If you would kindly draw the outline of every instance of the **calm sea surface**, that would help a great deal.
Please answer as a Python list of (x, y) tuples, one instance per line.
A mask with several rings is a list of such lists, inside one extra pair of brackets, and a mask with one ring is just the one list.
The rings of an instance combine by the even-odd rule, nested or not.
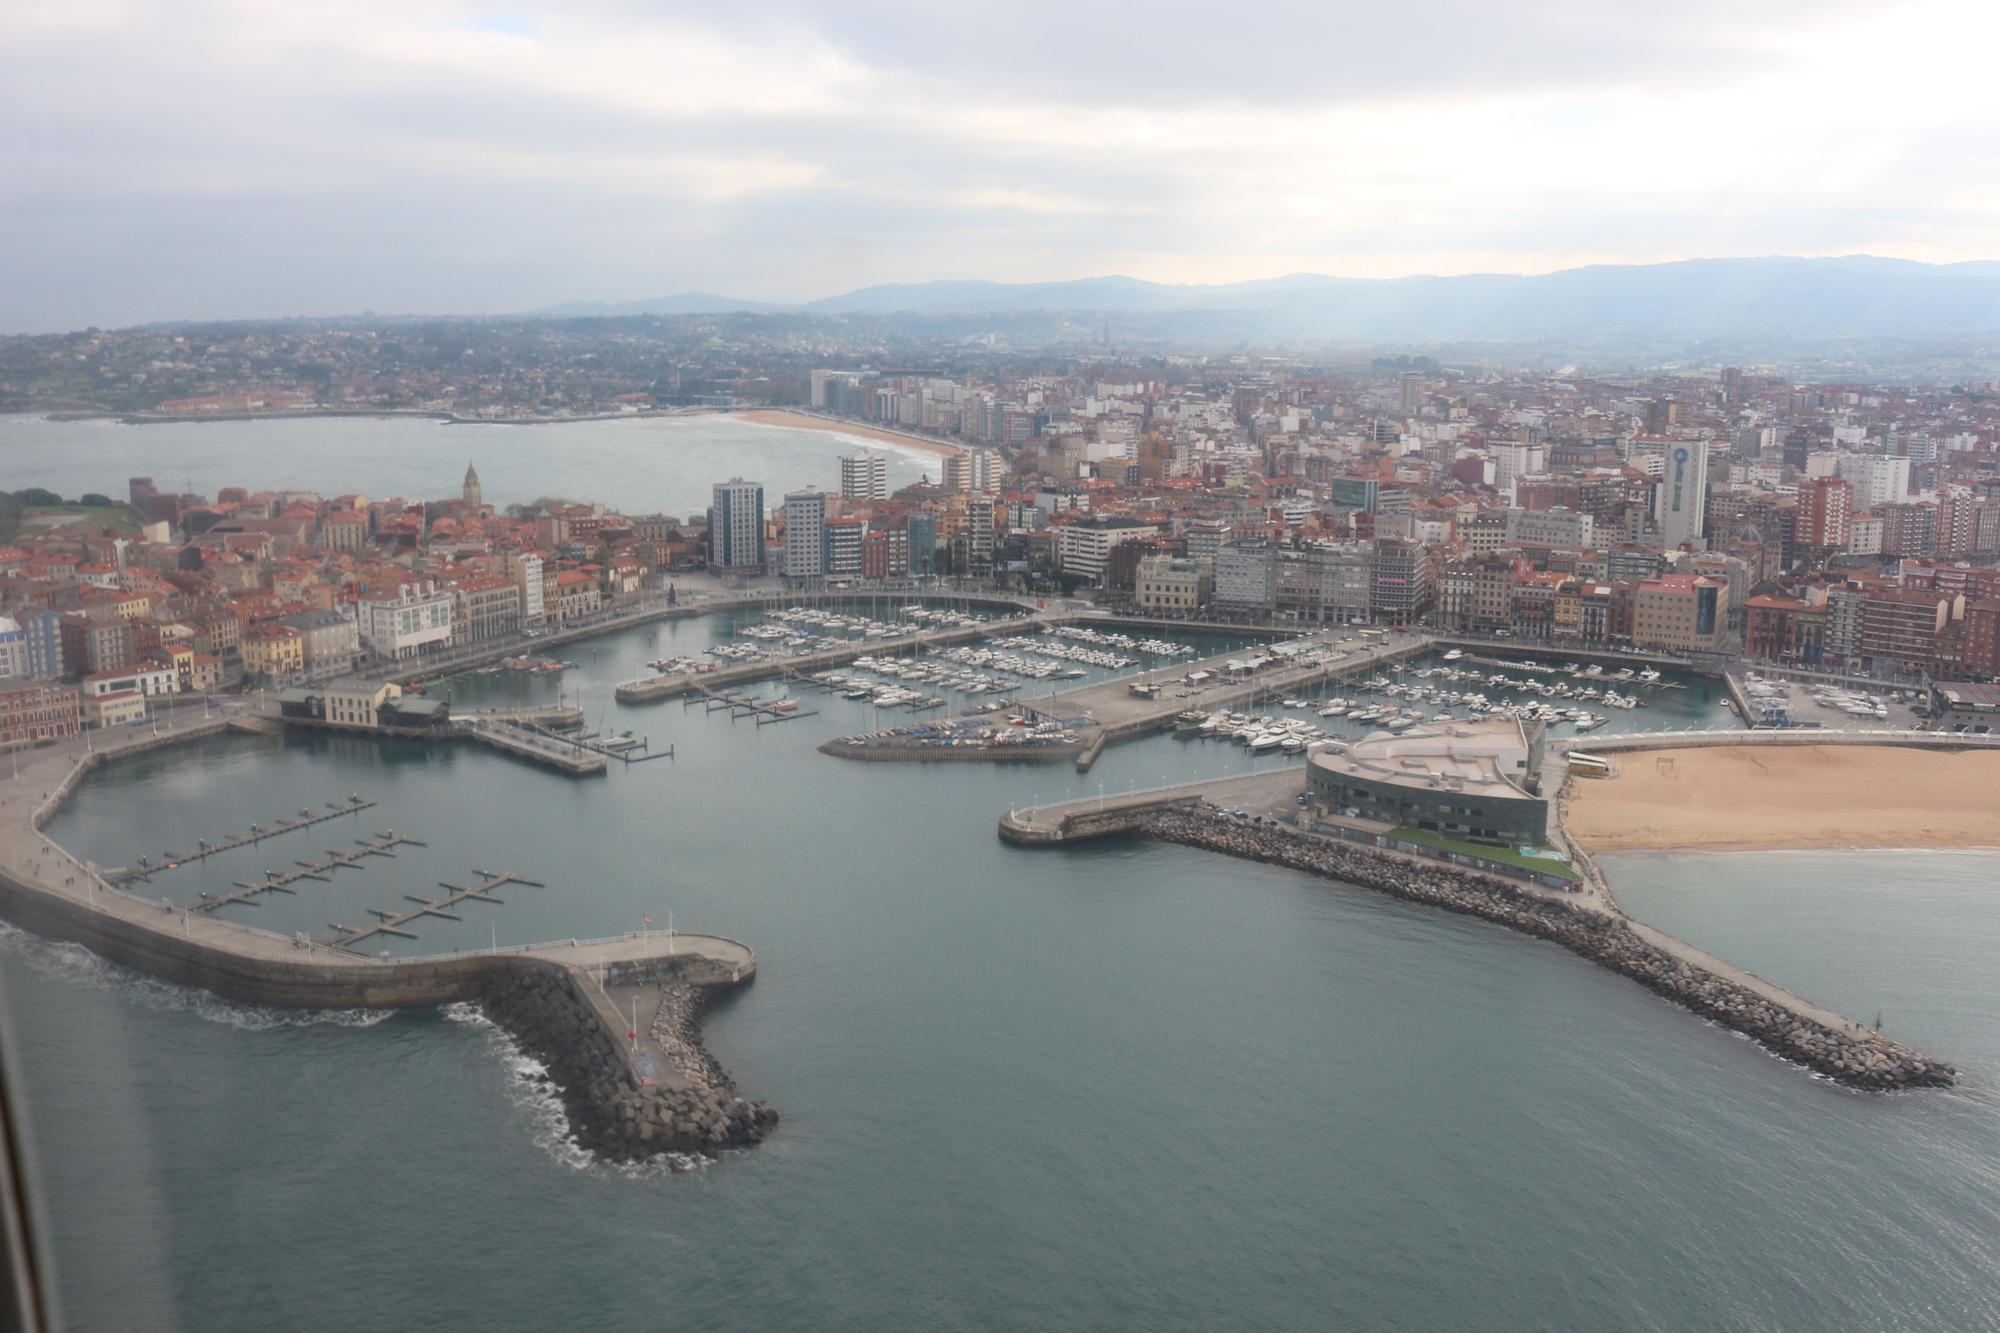
[[(297, 1015), (246, 1008), (132, 976), (77, 950), (0, 929), (0, 986), (25, 1079), (68, 1315), (83, 1328), (770, 1327), (2000, 1328), (1999, 857), (1989, 854), (1609, 856), (1605, 866), (1634, 914), (1960, 1063), (1967, 1083), (1946, 1093), (1873, 1098), (1832, 1088), (1546, 944), (1304, 876), (1171, 846), (1119, 842), (1054, 854), (1002, 846), (993, 825), (1008, 805), (1289, 762), (1167, 736), (1113, 748), (1087, 778), (1065, 766), (851, 764), (815, 754), (818, 741), (877, 725), (870, 706), (804, 692), (818, 716), (762, 728), (673, 704), (621, 710), (609, 690), (651, 657), (700, 651), (735, 622), (708, 616), (562, 649), (581, 664), (559, 679), (498, 675), (453, 684), (462, 703), (581, 695), (593, 725), (634, 729), (677, 756), (577, 783), (487, 752), (313, 737), (221, 740), (109, 768), (87, 783), (51, 830), (79, 853), (112, 865), (360, 791), (378, 809), (163, 877), (159, 891), (187, 896), (388, 827), (429, 844), (236, 915), (275, 929), (320, 929), (483, 865), (547, 882), (422, 932), (421, 951), (609, 933), (654, 920), (741, 937), (760, 952), (760, 978), (710, 1015), (708, 1041), (747, 1094), (774, 1100), (786, 1118), (771, 1142), (682, 1176), (585, 1164), (515, 1052), (472, 1011)], [(1610, 725), (1694, 725), (1716, 704), (1690, 689)], [(454, 486), (464, 449), (448, 445), (435, 473), (377, 482), (384, 492)]]
[(838, 488), (837, 456), (865, 446), (886, 456), (891, 490), (938, 473), (939, 459), (921, 451), (826, 432), (769, 427), (721, 416), (527, 424), (454, 424), (419, 418), (315, 418), (127, 425), (108, 420), (56, 421), (18, 414), (0, 416), (0, 490), (45, 487), (72, 499), (92, 491), (123, 499), (131, 476), (152, 476), (160, 490), (192, 489), (212, 497), (220, 486), (318, 491), (329, 496), (357, 492), (374, 497), (435, 498), (457, 496), (468, 461), (478, 468), (486, 501), (499, 507), (549, 497), (605, 502), (630, 513), (698, 514), (707, 507), (712, 483), (739, 475), (765, 484), (767, 506), (793, 488)]

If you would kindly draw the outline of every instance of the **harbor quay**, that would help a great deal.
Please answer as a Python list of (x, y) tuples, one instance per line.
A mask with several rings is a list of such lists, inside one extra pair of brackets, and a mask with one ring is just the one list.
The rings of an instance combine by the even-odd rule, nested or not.
[(917, 632), (894, 639), (859, 641), (850, 646), (793, 657), (776, 657), (705, 672), (673, 672), (617, 685), (614, 695), (621, 704), (660, 702), (700, 690), (720, 690), (729, 686), (780, 677), (788, 677), (845, 664), (860, 656), (897, 654), (978, 641), (985, 638), (1022, 632), (1055, 619), (1033, 614), (971, 626)]
[(1303, 767), (1004, 813), (998, 836), (1015, 845), (1046, 848), (1117, 836), (1153, 838), (1297, 870), (1486, 920), (1561, 946), (1757, 1043), (1774, 1054), (1842, 1085), (1876, 1091), (1952, 1085), (1958, 1080), (1956, 1068), (1626, 916), (1593, 863), (1554, 829), (1584, 873), (1574, 884), (1561, 889), (1436, 856), (1438, 851), (1401, 842), (1393, 834), (1354, 820), (1343, 830), (1299, 806), (1308, 789)]
[(1088, 771), (1107, 745), (1165, 729), (1180, 713), (1193, 709), (1214, 711), (1307, 689), (1419, 656), (1431, 648), (1428, 635), (1395, 635), (1378, 642), (1359, 641), (1352, 631), (1331, 630), (1288, 637), (1290, 652), (1241, 649), (1090, 684), (1017, 703), (1016, 712), (1035, 723), (1039, 745), (1023, 745), (989, 716), (973, 716), (829, 741), (820, 747), (825, 754), (869, 760), (1041, 760), (1073, 758), (1078, 771)]
[[(165, 732), (106, 737), (101, 745), (88, 736), (17, 752), (18, 768), (0, 783), (0, 917), (46, 938), (78, 943), (107, 960), (153, 977), (244, 1003), (294, 1008), (417, 1008), (474, 1001), (550, 1070), (580, 1144), (608, 1160), (639, 1160), (670, 1153), (682, 1157), (761, 1142), (778, 1120), (775, 1108), (738, 1097), (728, 1078), (700, 1046), (698, 1019), (711, 993), (751, 983), (758, 963), (750, 947), (725, 937), (663, 931), (404, 958), (367, 954), (302, 935), (282, 935), (227, 920), (194, 903), (132, 893), (40, 831), (89, 771), (106, 762), (245, 728), (246, 718), (215, 716)], [(313, 822), (302, 818), (272, 836)]]

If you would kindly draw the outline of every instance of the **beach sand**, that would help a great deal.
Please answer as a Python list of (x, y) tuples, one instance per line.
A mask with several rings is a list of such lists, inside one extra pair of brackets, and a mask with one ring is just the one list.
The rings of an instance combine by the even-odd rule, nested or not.
[(1944, 751), (1873, 746), (1723, 746), (1616, 754), (1619, 776), (1606, 780), (1579, 779), (1571, 784), (1566, 828), (1588, 851), (1805, 849), (1835, 847), (2000, 847), (2000, 751)]
[(960, 446), (840, 420), (781, 410), (754, 410), (730, 413), (736, 418), (763, 425), (785, 428), (817, 430), (854, 436), (946, 456), (966, 452)]

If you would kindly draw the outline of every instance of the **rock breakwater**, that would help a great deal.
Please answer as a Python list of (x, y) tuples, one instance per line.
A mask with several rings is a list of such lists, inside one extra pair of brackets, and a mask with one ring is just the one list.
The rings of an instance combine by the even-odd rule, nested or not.
[(1270, 826), (1244, 826), (1213, 807), (1181, 807), (1153, 814), (1139, 829), (1148, 836), (1314, 873), (1414, 901), (1478, 917), (1557, 943), (1716, 1023), (1750, 1037), (1774, 1053), (1837, 1082), (1870, 1091), (1955, 1084), (1956, 1069), (1878, 1034), (1856, 1037), (1819, 1023), (1737, 982), (1678, 957), (1640, 937), (1623, 917), (1535, 896), (1503, 880), (1452, 867), (1419, 865), (1361, 845), (1343, 844)]
[(487, 1014), (548, 1068), (579, 1144), (600, 1157), (619, 1162), (643, 1161), (664, 1154), (713, 1154), (723, 1148), (752, 1146), (767, 1137), (780, 1118), (775, 1107), (737, 1097), (731, 1082), (700, 1043), (697, 1023), (710, 991), (723, 982), (666, 968), (661, 979), (663, 995), (652, 1029), (671, 1033), (681, 1057), (673, 1060), (678, 1076), (654, 1087), (643, 1084), (621, 1042), (587, 994), (581, 974), (563, 966), (519, 973), (498, 984), (481, 1000)]

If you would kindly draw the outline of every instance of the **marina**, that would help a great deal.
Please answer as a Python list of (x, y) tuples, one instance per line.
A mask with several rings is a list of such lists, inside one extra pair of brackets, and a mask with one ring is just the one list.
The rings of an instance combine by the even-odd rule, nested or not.
[(293, 868), (283, 871), (267, 870), (263, 879), (256, 881), (235, 881), (234, 892), (217, 894), (204, 892), (192, 906), (195, 911), (214, 912), (226, 907), (244, 903), (255, 905), (261, 895), (274, 892), (292, 893), (290, 886), (304, 880), (326, 882), (335, 870), (359, 868), (367, 857), (393, 857), (397, 847), (419, 847), (427, 845), (420, 840), (396, 834), (391, 830), (372, 839), (357, 838), (355, 851), (330, 851), (318, 862), (297, 861)]
[(475, 868), (473, 873), (481, 877), (479, 883), (471, 885), (440, 881), (440, 886), (451, 891), (447, 896), (428, 900), (412, 895), (404, 895), (415, 907), (396, 911), (373, 908), (365, 909), (378, 919), (374, 924), (358, 928), (330, 922), (336, 934), (327, 942), (336, 948), (349, 948), (376, 935), (391, 935), (414, 940), (418, 936), (404, 927), (422, 918), (431, 917), (457, 922), (464, 918), (450, 909), (468, 900), (499, 906), (505, 901), (492, 895), (491, 891), (513, 883), (542, 889), (543, 883), (508, 872), (491, 872)]
[(147, 856), (138, 857), (138, 868), (122, 872), (126, 878), (145, 879), (153, 874), (195, 863), (220, 854), (372, 808), (375, 802), (352, 794), (343, 802), (327, 802), (323, 811), (315, 813), (303, 808), (294, 816), (279, 819), (267, 826), (252, 823), (250, 832), (240, 835), (226, 835), (214, 841), (199, 839), (193, 853), (183, 853), (170, 850), (161, 853), (157, 865)]
[[(1201, 1115), (1227, 1119), (1245, 1081), (1277, 1089), (1287, 1115), (1328, 1122), (1275, 1164), (1264, 1145), (1148, 1134), (1135, 1186), (1163, 1218), (1189, 1187), (1284, 1198), (1399, 1187), (1414, 1160), (1466, 1181), (1494, 1162), (1502, 1180), (1478, 1216), (1499, 1220), (1520, 1207), (1515, 1181), (1540, 1179), (1550, 1095), (1597, 1141), (1622, 1143), (1633, 1095), (1674, 1107), (1670, 1179), (1596, 1157), (1534, 1213), (1620, 1226), (1609, 1192), (1662, 1189), (1692, 1218), (1724, 1191), (1759, 1187), (1816, 1161), (1862, 1162), (1871, 1180), (1909, 1177), (1928, 1198), (1984, 1149), (1948, 1111), (1979, 1091), (1989, 1057), (1972, 1027), (1941, 1029), (1880, 981), (1844, 990), (1767, 967), (1765, 954), (1692, 935), (1699, 946), (1854, 1015), (1886, 1002), (1889, 1030), (1969, 1069), (1965, 1089), (1940, 1097), (1860, 1098), (1812, 1080), (1613, 975), (1514, 934), (1275, 864), (1145, 838), (1031, 864), (1039, 856), (991, 836), (1000, 809), (1153, 787), (1243, 766), (1297, 765), (1297, 756), (1190, 738), (1171, 719), (1204, 699), (1177, 699), (1174, 679), (1223, 651), (1211, 646), (1161, 672), (1167, 725), (1107, 750), (1088, 784), (1066, 764), (840, 772), (808, 746), (870, 725), (874, 702), (795, 682), (782, 687), (821, 714), (792, 729), (728, 727), (725, 713), (588, 709), (591, 723), (677, 742), (679, 764), (701, 780), (674, 784), (670, 819), (653, 783), (571, 784), (469, 747), (360, 743), (335, 731), (200, 741), (179, 758), (106, 769), (50, 834), (109, 865), (189, 841), (178, 830), (243, 829), (238, 811), (312, 806), (343, 786), (368, 795), (434, 844), (405, 884), (337, 872), (331, 891), (267, 899), (265, 918), (278, 930), (373, 921), (361, 908), (402, 909), (401, 888), (435, 902), (468, 863), (533, 872), (553, 821), (575, 820), (554, 885), (589, 884), (589, 893), (498, 891), (504, 910), (470, 900), (417, 920), (354, 946), (415, 958), (486, 955), (491, 922), (509, 942), (638, 930), (642, 915), (729, 924), (771, 960), (763, 984), (716, 1008), (709, 1045), (752, 1089), (778, 1078), (805, 1131), (854, 1138), (825, 1145), (825, 1182), (783, 1152), (729, 1173), (729, 1187), (676, 1193), (746, 1229), (788, 1200), (816, 1222), (854, 1221), (857, 1200), (910, 1220), (900, 1234), (921, 1247), (929, 1191), (885, 1179), (861, 1111), (886, 1104), (994, 1120), (900, 1144), (930, 1180), (963, 1170), (1012, 1208), (1038, 1208), (1052, 1178), (1032, 1165), (1039, 1147), (1077, 1133), (1073, 1097), (1024, 1092), (1015, 1071), (1044, 1060), (1132, 1105), (1158, 1095), (1165, 1075)], [(203, 1051), (248, 1049), (238, 1062), (262, 1081), (312, 1087), (329, 1125), (393, 1115), (418, 1141), (385, 1144), (393, 1197), (427, 1227), (443, 1216), (431, 1195), (501, 1213), (569, 1151), (508, 1099), (511, 1046), (465, 1022), (397, 1017), (372, 1034), (324, 1031), (297, 1041), (248, 1033), (41, 975), (9, 958), (15, 993), (51, 991), (62, 1010), (110, 1006), (140, 1025), (162, 1060), (147, 1096), (168, 1097)], [(700, 619), (607, 637), (598, 664), (557, 677), (511, 672), (457, 687), (466, 701), (520, 706), (581, 685), (592, 699), (659, 657), (697, 652), (724, 631)], [(1371, 725), (1317, 715), (1337, 698), (1439, 711), (1435, 705), (1358, 689), (1375, 670), (1232, 709), (1360, 733)], [(1726, 726), (1711, 688), (1696, 680), (1633, 711), (1587, 706), (1611, 719), (1586, 740), (1632, 727)], [(1366, 1246), (1378, 1227), (1322, 1222), (1304, 1239), (1248, 1201), (1227, 1225), (1301, 1264), (1326, 1243)], [(797, 809), (847, 840), (776, 839), (752, 853), (701, 831), (724, 828), (744, 807)], [(570, 1227), (607, 1210), (636, 1234), (657, 1223), (654, 1193), (618, 1187), (553, 1210)], [(246, 1135), (261, 1166), (295, 1155), (292, 1113), (259, 1103)], [(863, 836), (887, 806), (936, 820), (936, 836), (898, 841)], [(1480, 1108), (1443, 1134), (1425, 1114), (1442, 1089)], [(1714, 1169), (1716, 1117), (1757, 1155)], [(1054, 926), (1027, 956), (1003, 943), (1025, 917)], [(1357, 1123), (1394, 1169), (1342, 1156)], [(248, 1242), (241, 1220), (190, 1206), (204, 1229)], [(1028, 1003), (1029, 1023), (958, 1022), (960, 1010), (1003, 1015)], [(772, 1253), (793, 1273), (808, 1261), (784, 1229)], [(951, 694), (969, 709), (1022, 696), (1029, 681), (1005, 693)], [(864, 681), (942, 695), (945, 686), (866, 674)], [(907, 1062), (854, 1046), (857, 1022)], [(873, 1245), (810, 1251), (866, 1266)], [(966, 1041), (989, 1042), (1002, 1063), (965, 1062)], [(1815, 1217), (1838, 1219), (1840, 1190), (1815, 1195)], [(290, 958), (334, 953), (257, 935)], [(1535, 672), (1480, 666), (1481, 674), (1555, 682)], [(435, 845), (448, 823), (478, 848)], [(939, 876), (940, 838), (965, 868)], [(1557, 1325), (1580, 1311), (1559, 1301), (1541, 1309)], [(1716, 1245), (1750, 1243), (1728, 1217)], [(1432, 676), (1426, 687), (1502, 692)], [(1143, 1076), (1128, 1076), (1120, 1048), (1144, 1058)], [(1390, 1221), (1397, 1246), (1424, 1233)], [(1827, 1148), (1801, 1151), (1799, 1124)], [(1064, 1239), (1088, 1247), (1086, 1218)], [(411, 1053), (385, 1075), (383, 1051)], [(1884, 1164), (1901, 1133), (1918, 1138)], [(944, 931), (960, 953), (933, 954)]]
[(801, 709), (796, 699), (784, 697), (774, 700), (761, 700), (699, 686), (695, 690), (695, 697), (684, 701), (684, 709), (698, 701), (702, 702), (706, 711), (726, 710), (732, 721), (740, 717), (753, 717), (760, 727), (769, 723), (789, 721), (817, 715), (814, 711)]

